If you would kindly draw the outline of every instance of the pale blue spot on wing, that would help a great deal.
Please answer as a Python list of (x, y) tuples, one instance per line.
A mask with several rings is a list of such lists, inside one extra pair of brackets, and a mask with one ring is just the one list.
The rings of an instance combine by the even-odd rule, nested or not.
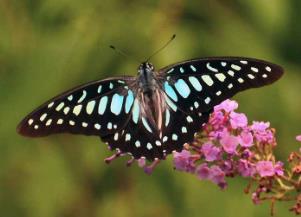
[(178, 92), (183, 98), (187, 98), (189, 95), (191, 91), (189, 87), (186, 82), (182, 79), (178, 79), (178, 80), (175, 84), (175, 86)]
[(78, 101), (78, 103), (81, 103), (85, 98), (87, 94), (87, 93), (84, 89), (82, 95)]
[(201, 91), (202, 90), (202, 86), (197, 78), (193, 76), (190, 76), (189, 79), (189, 81), (195, 89), (197, 91)]
[(177, 106), (166, 96), (165, 95), (166, 102), (169, 107), (176, 112), (177, 110)]
[(149, 125), (147, 121), (143, 116), (142, 118), (142, 122), (145, 127), (148, 131), (152, 133), (152, 130)]
[(167, 74), (168, 74), (174, 71), (174, 68), (170, 69), (168, 72), (167, 70)]
[(114, 94), (112, 98), (111, 106), (110, 108), (112, 113), (116, 114), (114, 115), (119, 115), (121, 111), (123, 103), (124, 97), (124, 96), (118, 94)]
[(184, 70), (181, 66), (180, 68), (180, 72), (183, 73), (184, 73)]
[(104, 114), (105, 111), (107, 106), (108, 98), (109, 97), (105, 96), (101, 98), (99, 103), (98, 112), (100, 115)]
[(137, 124), (138, 122), (140, 112), (140, 108), (139, 103), (137, 99), (135, 99), (133, 108), (132, 112), (132, 116), (133, 122)]
[(192, 65), (190, 65), (190, 67), (192, 70), (192, 71), (196, 72), (197, 71), (195, 67)]
[(132, 91), (130, 90), (129, 89), (128, 94), (126, 100), (125, 107), (125, 111), (127, 114), (130, 110), (132, 106), (134, 100), (134, 96)]
[(111, 90), (113, 87), (113, 83), (110, 82), (109, 87)]
[(173, 100), (177, 102), (178, 100), (178, 99), (177, 95), (174, 90), (168, 83), (169, 82), (164, 82), (164, 87), (165, 91), (169, 97), (173, 99)]
[(165, 115), (165, 126), (167, 127), (170, 121), (170, 112), (167, 108)]
[(100, 84), (97, 90), (98, 93), (101, 93), (102, 88), (102, 84), (101, 86)]

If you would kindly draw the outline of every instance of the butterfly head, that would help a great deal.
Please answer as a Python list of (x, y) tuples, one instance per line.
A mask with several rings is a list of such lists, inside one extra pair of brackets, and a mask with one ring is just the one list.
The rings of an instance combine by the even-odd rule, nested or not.
[(138, 75), (146, 76), (154, 72), (154, 68), (153, 64), (152, 64), (148, 62), (144, 62), (140, 64), (138, 68)]

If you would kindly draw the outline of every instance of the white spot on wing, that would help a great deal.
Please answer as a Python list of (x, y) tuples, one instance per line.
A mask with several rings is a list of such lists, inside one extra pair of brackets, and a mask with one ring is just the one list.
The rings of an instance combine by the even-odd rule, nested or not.
[(271, 67), (268, 66), (264, 69), (266, 69), (266, 71), (271, 72)]
[(147, 149), (150, 150), (153, 148), (151, 144), (152, 143), (147, 143)]
[(65, 115), (68, 114), (68, 113), (70, 109), (69, 107), (65, 107), (63, 111)]
[(62, 102), (56, 107), (56, 111), (60, 111), (64, 106), (64, 102)]
[(98, 130), (101, 128), (101, 124), (100, 126), (97, 122), (95, 125), (94, 123), (94, 128)]
[(226, 76), (222, 73), (219, 73), (215, 74), (215, 76), (219, 81), (224, 82), (226, 78)]
[(240, 71), (241, 69), (241, 67), (237, 65), (233, 64), (232, 63), (231, 68), (237, 71)]
[(204, 100), (206, 104), (209, 104), (211, 100), (211, 99), (212, 98), (208, 97)]
[(221, 62), (221, 64), (224, 68), (227, 64), (226, 62)]
[(47, 115), (47, 113), (45, 113), (41, 115), (40, 120), (41, 122), (44, 121)]
[(48, 108), (51, 108), (54, 104), (54, 102), (52, 102), (48, 104)]
[(208, 75), (205, 75), (201, 76), (202, 80), (209, 86), (212, 86), (214, 83), (210, 76)]
[(238, 78), (238, 82), (241, 83), (245, 82), (244, 81), (244, 79), (240, 78)]
[(187, 116), (186, 119), (189, 123), (193, 122), (193, 120), (191, 116)]
[(259, 69), (258, 71), (258, 68), (254, 67), (251, 67), (251, 70), (256, 73), (258, 73)]
[(117, 141), (119, 136), (118, 132), (117, 134), (116, 132), (114, 135), (114, 140)]
[(214, 72), (218, 72), (218, 69), (215, 68), (211, 66), (209, 62), (206, 64), (207, 69), (209, 69), (209, 70)]
[(80, 114), (82, 107), (81, 103), (80, 105), (75, 106), (73, 109), (73, 113), (77, 116)]
[(234, 71), (230, 70), (229, 69), (228, 74), (233, 77), (234, 75)]
[(138, 149), (141, 145), (141, 144), (139, 140), (138, 139), (135, 143), (135, 145)]
[(31, 124), (35, 121), (33, 119), (29, 119), (28, 121), (28, 125), (33, 125)]
[(46, 125), (47, 126), (51, 125), (52, 121), (52, 119), (48, 119), (50, 120), (47, 120)]
[(251, 79), (254, 79), (256, 77), (254, 75), (250, 74), (246, 75)]
[(175, 141), (179, 140), (178, 139), (178, 138), (177, 134), (173, 134), (172, 136), (172, 140)]
[(126, 134), (125, 139), (125, 141), (130, 141), (131, 139), (131, 135), (130, 134)]
[(87, 114), (90, 114), (88, 115), (92, 114), (95, 106), (95, 100), (88, 102), (87, 107), (86, 105), (86, 110)]
[(58, 119), (57, 124), (59, 124), (59, 125), (63, 123), (63, 119)]

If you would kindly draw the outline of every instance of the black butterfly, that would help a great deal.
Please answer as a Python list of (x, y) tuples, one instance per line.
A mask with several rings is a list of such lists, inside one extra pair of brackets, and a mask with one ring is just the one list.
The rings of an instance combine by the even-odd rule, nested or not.
[(68, 133), (100, 136), (102, 140), (108, 144), (110, 148), (116, 149), (121, 153), (129, 153), (136, 159), (143, 157), (151, 161), (164, 158), (173, 151), (182, 151), (184, 143), (189, 143), (193, 141), (195, 133), (201, 129), (203, 123), (207, 122), (214, 106), (231, 97), (240, 91), (250, 88), (260, 87), (272, 83), (280, 78), (284, 70), (279, 66), (265, 61), (240, 57), (215, 57), (189, 60), (171, 65), (156, 71), (151, 63), (145, 62), (139, 65), (137, 77), (118, 77), (95, 81), (75, 88), (57, 96), (47, 102), (28, 115), (18, 126), (18, 132), (25, 136), (34, 137), (45, 136), (56, 133)]

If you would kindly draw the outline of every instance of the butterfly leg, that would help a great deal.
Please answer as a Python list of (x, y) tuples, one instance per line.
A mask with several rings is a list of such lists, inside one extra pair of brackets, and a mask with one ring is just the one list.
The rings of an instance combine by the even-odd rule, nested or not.
[(126, 164), (127, 167), (129, 167), (135, 162), (135, 158), (134, 157), (130, 157), (132, 158), (128, 160)]
[(160, 163), (160, 159), (156, 158), (155, 159), (150, 165), (145, 165), (144, 168), (144, 172), (148, 174), (149, 175), (152, 173), (156, 166)]
[(119, 150), (117, 150), (116, 153), (111, 156), (104, 159), (105, 163), (109, 164), (114, 160), (120, 157), (122, 152)]

